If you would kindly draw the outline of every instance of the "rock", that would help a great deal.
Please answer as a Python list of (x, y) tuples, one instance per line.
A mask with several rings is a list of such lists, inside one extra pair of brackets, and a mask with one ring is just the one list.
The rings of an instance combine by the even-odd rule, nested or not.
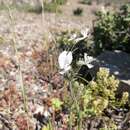
[(123, 86), (120, 89), (120, 91), (129, 91), (130, 93), (130, 54), (124, 53), (126, 52), (119, 51), (115, 50), (117, 51), (106, 51), (100, 54), (92, 64), (97, 66), (100, 67), (104, 67), (108, 69), (109, 69), (110, 73), (116, 76), (116, 78), (118, 78), (121, 82), (120, 81), (120, 86)]
[(129, 84), (130, 84), (130, 54), (124, 53), (126, 52), (118, 51), (113, 51), (115, 52), (110, 51), (106, 51), (104, 52), (100, 55), (97, 58), (95, 63), (98, 64), (99, 64), (100, 67), (104, 67), (108, 69), (109, 69), (110, 73), (115, 75), (116, 77), (125, 82)]

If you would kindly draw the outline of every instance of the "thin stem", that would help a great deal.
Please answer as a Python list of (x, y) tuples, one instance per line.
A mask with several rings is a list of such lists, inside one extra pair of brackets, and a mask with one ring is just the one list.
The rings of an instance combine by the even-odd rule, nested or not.
[(70, 86), (69, 84), (70, 88), (70, 93), (72, 98), (74, 102), (74, 104), (76, 108), (77, 114), (79, 114), (79, 115), (78, 118), (79, 116), (78, 121), (78, 130), (81, 130), (81, 126), (82, 122), (81, 124), (82, 120), (81, 122), (81, 117), (79, 105), (77, 99), (73, 90), (71, 80), (70, 82)]
[[(23, 98), (24, 104), (24, 108), (25, 112), (28, 112), (27, 103), (27, 98), (25, 89), (23, 81), (23, 75), (22, 74), (20, 62), (18, 56), (18, 51), (16, 45), (16, 35), (15, 31), (11, 32), (13, 33), (13, 40), (12, 38), (13, 46), (16, 58), (16, 61), (18, 65), (19, 74), (20, 78), (20, 84)], [(15, 25), (12, 14), (11, 13), (10, 8), (7, 4), (6, 6), (7, 8), (9, 13), (9, 17), (13, 28), (13, 30), (15, 30), (14, 25)]]

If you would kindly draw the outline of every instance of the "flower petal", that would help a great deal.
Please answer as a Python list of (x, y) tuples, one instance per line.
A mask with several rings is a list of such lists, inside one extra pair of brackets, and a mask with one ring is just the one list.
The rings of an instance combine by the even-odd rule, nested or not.
[(68, 67), (71, 63), (73, 58), (72, 57), (72, 52), (63, 51), (59, 56), (58, 60), (60, 68), (60, 69), (64, 69)]
[(91, 56), (88, 56), (87, 53), (84, 53), (84, 59), (86, 63), (89, 63), (93, 61), (95, 59)]
[(83, 30), (81, 30), (81, 33), (84, 38), (88, 37), (89, 29), (90, 28), (86, 28)]
[(80, 41), (86, 39), (83, 37), (79, 37), (81, 38), (76, 38), (75, 41), (76, 43)]
[(71, 64), (72, 62), (73, 57), (72, 56), (72, 52), (70, 50), (68, 53), (67, 51), (66, 60), (65, 58), (66, 62), (65, 60), (67, 66)]
[(91, 64), (87, 64), (87, 67), (90, 69), (94, 67), (95, 66)]
[(70, 37), (69, 41), (71, 41), (75, 39), (76, 39), (77, 35), (76, 33), (74, 34)]
[(60, 68), (60, 69), (64, 69), (64, 66), (66, 57), (67, 51), (63, 51), (59, 56), (58, 60)]
[(71, 66), (66, 67), (64, 70), (63, 70), (59, 72), (59, 73), (63, 75), (64, 74), (71, 69)]

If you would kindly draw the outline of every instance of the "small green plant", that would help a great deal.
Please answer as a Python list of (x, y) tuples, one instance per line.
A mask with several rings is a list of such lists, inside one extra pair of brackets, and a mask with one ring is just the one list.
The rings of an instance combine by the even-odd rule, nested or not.
[(92, 0), (82, 0), (81, 3), (84, 4), (91, 5), (92, 4)]
[[(109, 71), (103, 68), (100, 68), (99, 72), (97, 73), (96, 80), (91, 82), (90, 83), (87, 88), (89, 88), (84, 91), (85, 92), (83, 96), (84, 107), (84, 111), (89, 114), (95, 115), (99, 115), (103, 113), (104, 109), (105, 109), (109, 106), (113, 105), (112, 102), (116, 100), (115, 93), (117, 89), (119, 82), (120, 81), (116, 80), (114, 76), (110, 76), (109, 73)], [(90, 112), (92, 113), (89, 113)]]
[(52, 101), (51, 99), (53, 109), (56, 111), (60, 110), (63, 103), (63, 102), (59, 100), (61, 99), (56, 98), (52, 98)]
[(53, 126), (51, 122), (50, 122), (45, 126), (43, 126), (41, 130), (53, 130)]
[(81, 16), (83, 13), (83, 9), (79, 7), (73, 11), (73, 14), (77, 16)]
[(119, 102), (117, 102), (115, 103), (117, 107), (121, 107), (124, 108), (127, 102), (128, 105), (129, 103), (129, 93), (127, 92), (123, 92), (122, 97)]
[[(128, 102), (128, 98), (129, 94), (128, 93), (124, 93), (122, 97), (121, 101), (120, 103), (118, 98), (117, 100), (116, 93), (117, 89), (119, 85), (119, 80), (115, 79), (115, 77), (110, 75), (108, 70), (104, 68), (100, 68), (99, 72), (97, 72), (96, 79), (93, 81), (92, 81), (86, 85), (83, 84), (74, 80), (71, 80), (70, 87), (70, 91), (67, 95), (64, 100), (64, 105), (65, 105), (69, 108), (71, 116), (73, 116), (73, 119), (70, 118), (71, 124), (78, 124), (78, 128), (82, 128), (82, 121), (85, 119), (83, 118), (96, 117), (101, 117), (106, 114), (104, 113), (106, 109), (118, 107), (123, 108)], [(112, 121), (113, 120), (109, 119), (109, 122), (111, 122), (109, 125), (107, 123), (105, 128), (115, 130), (117, 128), (114, 122), (112, 124)], [(105, 122), (108, 123), (108, 120)], [(107, 115), (106, 118), (108, 118)]]
[(48, 12), (60, 12), (60, 9), (59, 11), (57, 3), (44, 3), (44, 10)]
[(48, 12), (56, 12), (54, 13), (59, 12), (60, 14), (61, 10), (59, 8), (59, 6), (65, 4), (67, 0), (53, 0), (50, 2), (44, 2), (44, 10)]
[(42, 6), (35, 6), (35, 7), (28, 5), (24, 5), (26, 6), (21, 7), (21, 10), (28, 12), (35, 13), (39, 14), (42, 13)]

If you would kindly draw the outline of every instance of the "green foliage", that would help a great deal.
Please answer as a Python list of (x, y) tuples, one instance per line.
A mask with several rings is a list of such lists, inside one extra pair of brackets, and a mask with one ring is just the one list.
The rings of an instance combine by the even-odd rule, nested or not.
[(83, 9), (79, 7), (73, 11), (73, 14), (77, 16), (81, 16), (83, 13)]
[[(65, 31), (61, 33), (58, 36), (57, 34), (56, 40), (58, 44), (58, 48), (61, 50), (69, 50), (73, 51), (73, 62), (74, 60), (73, 64), (76, 61), (80, 60), (79, 59), (84, 57), (84, 53), (86, 53), (90, 55), (93, 55), (94, 53), (94, 49), (93, 44), (92, 37), (89, 37), (77, 42), (74, 40), (77, 38), (82, 37), (80, 32), (76, 30), (73, 30), (69, 32), (67, 31)], [(77, 37), (72, 40), (70, 40), (73, 35), (77, 35)]]
[(103, 13), (105, 12), (99, 12), (97, 15), (97, 20), (94, 26), (94, 41), (96, 46), (95, 47), (97, 51), (97, 53), (99, 53), (104, 50), (106, 49), (110, 50), (114, 50), (117, 49), (125, 51), (130, 53), (130, 37), (129, 33), (130, 27), (130, 4), (128, 4), (124, 6), (123, 5), (119, 12), (111, 13), (113, 12), (109, 12)]
[(65, 4), (67, 0), (53, 0), (50, 2), (44, 2), (44, 10), (48, 12), (56, 12), (54, 13), (58, 12), (61, 12), (61, 9), (60, 11), (59, 6)]
[(60, 12), (60, 10), (58, 8), (58, 4), (56, 3), (44, 3), (44, 10), (48, 12)]
[(52, 98), (52, 101), (51, 99), (53, 109), (56, 111), (61, 109), (61, 105), (64, 103), (59, 100), (61, 99), (56, 98)]
[(54, 0), (52, 1), (58, 4), (58, 5), (62, 5), (66, 3), (68, 1), (66, 0)]
[(1, 36), (0, 37), (0, 45), (4, 43), (5, 43), (5, 38)]
[(57, 40), (59, 50), (63, 50), (61, 51), (70, 49), (70, 51), (73, 46), (74, 46), (75, 42), (74, 40), (69, 40), (71, 36), (71, 35), (76, 34), (77, 36), (77, 31), (73, 31), (69, 32), (68, 31), (64, 31), (59, 34), (57, 34), (56, 38), (56, 42)]
[[(39, 14), (42, 13), (42, 5), (36, 5), (32, 6), (29, 4), (24, 4), (20, 5), (14, 4), (12, 4), (8, 6), (10, 7), (8, 8), (13, 9), (17, 9), (18, 11), (22, 11), (35, 13)], [(59, 6), (65, 4), (67, 0), (54, 0), (51, 2), (46, 2), (45, 0), (44, 5), (44, 11), (51, 12), (55, 12), (53, 13), (57, 12), (61, 12), (61, 9), (60, 11)], [(0, 5), (0, 10), (7, 10), (7, 6), (5, 5)]]
[(104, 121), (105, 125), (104, 123), (105, 127), (103, 128), (98, 129), (100, 130), (117, 130), (118, 129), (117, 126), (114, 121), (108, 118), (104, 119)]
[(69, 126), (71, 126), (70, 128), (74, 125), (75, 125), (79, 128), (77, 129), (81, 129), (83, 124), (82, 123), (84, 119), (92, 117), (95, 118), (99, 117), (103, 118), (104, 122), (103, 126), (105, 126), (106, 127), (100, 129), (103, 130), (117, 130), (117, 126), (116, 126), (115, 122), (106, 116), (105, 115), (104, 111), (110, 108), (123, 108), (128, 102), (128, 100), (129, 94), (126, 92), (123, 94), (122, 99), (117, 99), (116, 94), (117, 89), (119, 84), (119, 80), (115, 79), (116, 78), (112, 75), (110, 75), (108, 70), (104, 68), (100, 68), (99, 71), (100, 72), (97, 72), (96, 78), (93, 82), (92, 80), (88, 85), (85, 85), (75, 80), (73, 80), (70, 78), (74, 76), (70, 75), (69, 79), (70, 81), (69, 86), (69, 90), (66, 94), (64, 98), (64, 102), (63, 106), (67, 106), (65, 107), (68, 108), (70, 116), (69, 121)]
[(42, 127), (42, 130), (53, 130), (53, 127), (51, 122), (50, 121), (47, 125)]
[(115, 92), (118, 86), (119, 82), (120, 81), (116, 80), (114, 76), (110, 76), (109, 73), (109, 71), (103, 68), (100, 68), (100, 70), (97, 74), (96, 81), (94, 81), (90, 82), (90, 83), (87, 88), (89, 88), (84, 91), (83, 99), (84, 105), (83, 104), (84, 108), (84, 111), (88, 113), (89, 110), (91, 110), (91, 113), (89, 114), (98, 115), (99, 115), (103, 113), (104, 109), (106, 109), (108, 106), (109, 105), (111, 106), (112, 105), (111, 102), (116, 99), (115, 96)]
[[(128, 103), (128, 98), (129, 94), (128, 93), (124, 93), (121, 100), (119, 101), (116, 97), (116, 92), (119, 84), (119, 80), (115, 79), (115, 77), (110, 75), (108, 70), (104, 68), (100, 68), (99, 72), (97, 72), (97, 73), (95, 81), (91, 81), (88, 85), (85, 85), (76, 81), (75, 80), (71, 81), (70, 91), (65, 98), (64, 103), (64, 105), (66, 105), (70, 112), (73, 117), (73, 121), (71, 118), (71, 122), (77, 122), (77, 124), (81, 124), (81, 121), (85, 118), (92, 117), (99, 117), (97, 116), (103, 117), (104, 113), (104, 109), (105, 110), (109, 108), (122, 107)], [(107, 120), (106, 123), (110, 123), (111, 124), (106, 124), (106, 127), (103, 129), (105, 130), (107, 127), (107, 129), (116, 130), (116, 126), (112, 120)]]
[(90, 5), (92, 4), (92, 0), (82, 0), (81, 3), (85, 4)]
[(122, 98), (120, 102), (120, 106), (124, 106), (128, 101), (129, 97), (129, 93), (128, 92), (124, 92)]
[(18, 8), (21, 10), (28, 12), (37, 13), (38, 14), (42, 13), (42, 6), (35, 6), (25, 5), (21, 7)]

